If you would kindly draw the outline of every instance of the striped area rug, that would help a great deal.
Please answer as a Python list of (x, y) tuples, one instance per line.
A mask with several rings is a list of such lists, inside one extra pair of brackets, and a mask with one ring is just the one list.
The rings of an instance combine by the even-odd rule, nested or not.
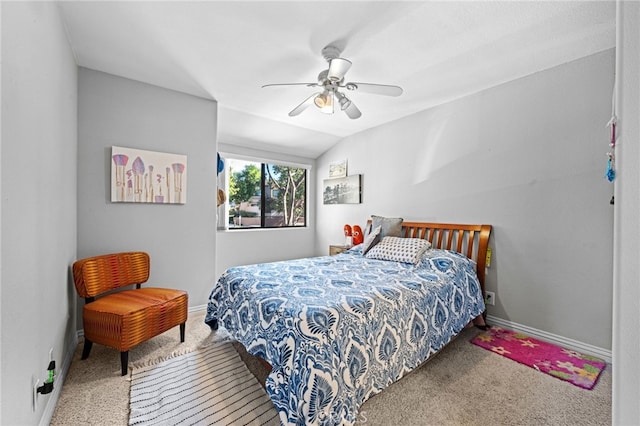
[(136, 368), (132, 371), (131, 385), (129, 425), (280, 425), (279, 417), (270, 399), (258, 381), (248, 369), (230, 342), (222, 341), (202, 349), (164, 361), (155, 365)]

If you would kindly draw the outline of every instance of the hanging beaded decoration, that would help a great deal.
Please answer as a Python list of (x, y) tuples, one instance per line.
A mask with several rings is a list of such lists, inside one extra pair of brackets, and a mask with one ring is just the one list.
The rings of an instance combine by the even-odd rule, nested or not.
[(616, 119), (615, 114), (607, 125), (611, 127), (611, 138), (609, 146), (610, 146), (610, 150), (607, 154), (608, 159), (607, 164), (607, 168), (605, 176), (609, 182), (613, 182), (616, 177), (615, 162), (615, 155), (616, 133)]

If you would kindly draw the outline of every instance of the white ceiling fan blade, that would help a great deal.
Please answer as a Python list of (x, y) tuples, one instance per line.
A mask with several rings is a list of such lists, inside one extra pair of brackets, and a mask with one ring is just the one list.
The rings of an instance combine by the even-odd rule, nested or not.
[(396, 97), (401, 95), (403, 93), (403, 89), (398, 86), (366, 83), (350, 82), (344, 85), (345, 88), (351, 91), (356, 91), (387, 96), (392, 96)]
[(341, 81), (346, 73), (350, 68), (352, 64), (349, 60), (342, 58), (335, 58), (330, 60), (330, 63), (328, 71), (327, 78), (332, 81)]
[(314, 98), (320, 94), (321, 93), (314, 93), (314, 94), (310, 96), (306, 99), (300, 104), (292, 110), (290, 111), (288, 115), (293, 117), (298, 115), (314, 103)]
[(360, 117), (361, 117), (362, 113), (361, 112), (352, 101), (350, 103), (347, 108), (344, 109), (344, 111), (349, 118), (352, 119), (356, 119)]
[(301, 86), (314, 87), (318, 86), (318, 83), (314, 82), (315, 83), (284, 83), (266, 84), (260, 87), (263, 88), (269, 87), (286, 86)]

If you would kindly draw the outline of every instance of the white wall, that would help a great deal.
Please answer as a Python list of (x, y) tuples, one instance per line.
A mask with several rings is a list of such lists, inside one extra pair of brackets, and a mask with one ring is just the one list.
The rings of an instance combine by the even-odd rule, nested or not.
[(618, 99), (618, 108), (620, 130), (617, 151), (618, 176), (616, 182), (614, 267), (613, 349), (612, 424), (617, 425), (640, 425), (640, 330), (640, 150), (638, 144), (640, 140), (640, 2), (619, 2), (620, 22), (619, 58), (618, 62), (620, 95)]
[(315, 160), (296, 156), (245, 148), (221, 142), (218, 148), (220, 152), (256, 158), (269, 161), (291, 163), (310, 166), (307, 177), (307, 227), (301, 228), (234, 230), (219, 230), (217, 234), (216, 269), (219, 275), (229, 267), (313, 256), (315, 252), (315, 223), (314, 219), (315, 203)]
[[(326, 253), (329, 244), (341, 242), (343, 224), (363, 224), (371, 214), (403, 217), (408, 220), (460, 223), (487, 223), (494, 226), (490, 242), (494, 255), (487, 281), (487, 289), (496, 292), (496, 306), (487, 310), (493, 316), (606, 349), (611, 349), (611, 290), (613, 208), (609, 203), (614, 188), (604, 178), (609, 137), (605, 125), (610, 117), (614, 56), (610, 50), (545, 71), (519, 79), (344, 139), (317, 160), (317, 254)], [(349, 174), (363, 173), (363, 203), (359, 205), (322, 205), (322, 178), (327, 178), (329, 164), (347, 158)]]
[[(79, 76), (78, 218), (78, 258), (119, 251), (141, 250), (149, 253), (151, 258), (151, 273), (148, 285), (179, 288), (189, 292), (189, 306), (199, 306), (205, 303), (215, 278), (216, 142), (217, 103), (212, 101), (80, 67)], [(123, 203), (110, 203), (111, 149), (113, 145), (125, 147), (187, 155), (187, 202), (183, 205), (166, 205)]]
[[(46, 411), (52, 414), (54, 394), (38, 397), (38, 410), (32, 411), (32, 375), (44, 381), (49, 360), (49, 348), (54, 348), (53, 355), (60, 369), (75, 333), (75, 298), (69, 268), (76, 255), (77, 69), (65, 33), (57, 4), (50, 2), (2, 2), (2, 144), (1, 187), (2, 209), (1, 236), (1, 362), (2, 414), (0, 425), (38, 424)], [(61, 384), (58, 376), (56, 392)]]

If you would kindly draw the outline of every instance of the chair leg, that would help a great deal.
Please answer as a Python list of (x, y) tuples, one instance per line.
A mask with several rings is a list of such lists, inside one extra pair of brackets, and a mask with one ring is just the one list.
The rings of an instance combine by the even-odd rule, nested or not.
[(121, 362), (121, 366), (122, 376), (126, 375), (128, 371), (128, 351), (124, 351), (126, 352), (120, 352)]
[(88, 339), (85, 336), (84, 341), (84, 343), (83, 350), (81, 358), (82, 360), (87, 359), (91, 351), (93, 342)]
[(179, 325), (180, 331), (180, 338), (181, 342), (184, 342), (185, 340), (185, 335), (186, 323), (183, 323)]

